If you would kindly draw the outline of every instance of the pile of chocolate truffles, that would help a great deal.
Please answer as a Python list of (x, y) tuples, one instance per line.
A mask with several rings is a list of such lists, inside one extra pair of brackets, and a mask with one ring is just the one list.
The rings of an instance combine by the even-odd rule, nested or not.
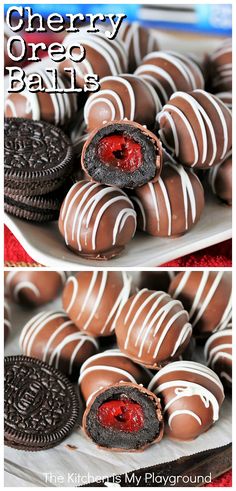
[[(157, 34), (137, 24), (125, 23), (114, 41), (107, 40), (103, 33), (88, 33), (82, 28), (79, 33), (65, 35), (63, 42), (66, 47), (72, 42), (83, 44), (87, 50), (86, 60), (81, 62), (77, 71), (76, 82), (78, 88), (83, 86), (83, 78), (88, 72), (99, 75), (100, 91), (76, 96), (72, 94), (30, 93), (26, 89), (20, 93), (8, 94), (5, 105), (5, 117), (12, 118), (39, 119), (61, 127), (70, 140), (73, 151), (73, 167), (66, 179), (66, 185), (47, 195), (46, 208), (53, 206), (53, 212), (36, 215), (25, 211), (26, 206), (32, 206), (32, 200), (25, 199), (17, 216), (30, 220), (51, 220), (57, 218), (59, 229), (67, 247), (80, 256), (97, 260), (110, 259), (120, 254), (138, 230), (152, 236), (176, 238), (186, 233), (200, 220), (204, 207), (206, 189), (225, 204), (232, 205), (232, 47), (230, 38), (220, 44), (216, 51), (208, 53), (197, 61), (195, 55), (160, 50)], [(72, 68), (73, 61), (67, 59), (60, 64), (61, 76), (59, 83), (61, 88), (69, 86), (65, 69)], [(27, 67), (27, 78), (33, 73), (40, 74), (46, 87), (51, 82), (38, 63)], [(7, 213), (16, 214), (15, 194), (6, 189)], [(40, 208), (41, 201), (35, 199), (32, 207)], [(44, 58), (44, 67), (48, 64)]]
[[(74, 383), (78, 382), (81, 397), (84, 402), (83, 429), (90, 439), (102, 448), (123, 451), (135, 451), (143, 449), (155, 442), (159, 442), (163, 436), (180, 441), (193, 440), (209, 429), (220, 418), (220, 411), (224, 398), (224, 389), (230, 390), (232, 383), (232, 332), (231, 309), (232, 281), (230, 272), (202, 271), (176, 272), (144, 272), (132, 277), (127, 272), (109, 271), (85, 271), (76, 273), (40, 272), (6, 272), (5, 279), (6, 302), (4, 328), (6, 337), (9, 333), (12, 301), (28, 308), (29, 319), (22, 329), (20, 336), (20, 348), (23, 355), (39, 359), (59, 369)], [(49, 308), (42, 310), (43, 306), (56, 298), (61, 298), (61, 309), (55, 311)], [(38, 307), (36, 315), (31, 313), (34, 307)]]

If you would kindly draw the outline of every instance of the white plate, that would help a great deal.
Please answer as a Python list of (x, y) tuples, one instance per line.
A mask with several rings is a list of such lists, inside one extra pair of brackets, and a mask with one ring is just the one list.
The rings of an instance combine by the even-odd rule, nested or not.
[(109, 261), (98, 261), (83, 259), (67, 249), (57, 227), (57, 222), (49, 223), (41, 225), (29, 223), (6, 214), (5, 215), (5, 223), (10, 229), (30, 256), (37, 262), (48, 267), (59, 269), (89, 269), (92, 267), (113, 267), (117, 268), (142, 267), (148, 267), (159, 266), (166, 262), (215, 244), (231, 238), (232, 236), (232, 212), (231, 208), (221, 203), (213, 196), (207, 196), (204, 212), (199, 222), (190, 232), (179, 238), (174, 239), (168, 238), (158, 238), (149, 236), (143, 233), (137, 233), (133, 240), (125, 249), (122, 255)]

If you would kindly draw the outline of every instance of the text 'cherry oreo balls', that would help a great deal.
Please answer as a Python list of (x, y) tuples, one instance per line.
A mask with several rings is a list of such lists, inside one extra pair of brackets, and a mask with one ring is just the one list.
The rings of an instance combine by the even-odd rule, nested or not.
[(226, 105), (219, 99), (215, 96), (203, 90), (195, 90), (189, 93), (181, 92), (174, 93), (157, 117), (159, 128), (158, 132), (163, 144), (173, 155), (176, 160), (182, 165), (204, 169), (207, 169), (223, 160), (232, 147), (232, 114)]
[(96, 271), (92, 272), (79, 272), (74, 276), (69, 277), (65, 286), (62, 297), (63, 307), (66, 312), (79, 329), (96, 337), (101, 336), (111, 336), (114, 332), (116, 321), (122, 307), (130, 295), (131, 289), (131, 279), (126, 272), (106, 271)]
[(100, 89), (98, 93), (93, 94), (88, 98), (84, 108), (84, 118), (89, 132), (102, 125), (114, 120), (120, 120), (127, 119), (145, 125), (150, 129), (154, 129), (156, 115), (161, 109), (161, 104), (155, 91), (149, 83), (134, 75), (126, 74), (121, 74), (123, 75), (106, 77), (100, 80)]
[(6, 295), (16, 302), (31, 307), (36, 307), (47, 303), (55, 299), (61, 291), (66, 281), (66, 272), (48, 271), (12, 271), (5, 273), (5, 291)]
[(232, 329), (228, 328), (221, 331), (219, 331), (211, 335), (207, 341), (204, 350), (205, 358), (209, 367), (217, 373), (225, 387), (231, 388), (232, 386)]
[(134, 236), (136, 229), (136, 214), (132, 202), (122, 190), (111, 186), (107, 187), (102, 185), (84, 180), (74, 184), (68, 193), (61, 207), (59, 221), (59, 229), (62, 236), (64, 237), (66, 245), (76, 253), (84, 257), (99, 260), (103, 260), (110, 259), (120, 254), (123, 250), (125, 246)]
[(142, 364), (148, 368), (158, 369), (168, 363), (178, 358), (186, 348), (190, 340), (192, 332), (191, 324), (188, 322), (189, 316), (180, 301), (173, 300), (168, 294), (161, 291), (152, 291), (147, 289), (143, 289), (129, 298), (123, 307), (116, 323), (116, 333), (118, 346), (121, 351), (135, 361)]
[(125, 49), (128, 54), (128, 68), (130, 73), (133, 73), (142, 60), (145, 55), (158, 49), (158, 42), (154, 34), (150, 30), (143, 27), (137, 22), (127, 23), (129, 22), (123, 22), (120, 27), (118, 34), (118, 38), (122, 40), (125, 46)]
[(162, 147), (161, 143), (157, 137), (143, 126), (135, 122), (127, 121), (114, 121), (94, 130), (90, 135), (83, 148), (81, 160), (83, 168), (90, 178), (94, 181), (109, 185), (114, 185), (120, 187), (134, 188), (143, 185), (151, 180), (156, 179), (161, 170), (162, 164)]
[(208, 181), (213, 192), (220, 200), (231, 206), (232, 204), (232, 154), (226, 158), (222, 163), (217, 164), (211, 169), (210, 169), (208, 177)]
[(199, 363), (188, 361), (179, 361), (170, 364), (159, 371), (154, 377), (149, 386), (149, 390), (151, 390), (162, 400), (164, 414), (166, 422), (165, 427), (166, 434), (171, 438), (181, 441), (193, 440), (206, 431), (219, 419), (219, 412), (224, 399), (224, 391), (223, 386), (218, 376), (209, 368)]
[(96, 392), (101, 389), (120, 382), (127, 382), (141, 384), (147, 386), (151, 379), (151, 372), (140, 365), (135, 363), (117, 349), (111, 349), (98, 354), (91, 357), (85, 361), (81, 368), (79, 381), (80, 391), (83, 398), (88, 404), (90, 400)]
[(142, 385), (126, 382), (120, 382), (111, 386), (103, 388), (95, 393), (90, 400), (83, 417), (83, 428), (88, 437), (100, 448), (107, 450), (118, 451), (138, 451), (143, 450), (150, 445), (154, 443), (158, 443), (162, 438), (163, 434), (163, 418), (161, 410), (160, 400), (153, 393), (146, 389)]
[(177, 237), (189, 231), (200, 219), (204, 206), (204, 191), (201, 182), (195, 173), (190, 169), (186, 169), (181, 165), (174, 163), (169, 160), (163, 166), (161, 174), (155, 182), (150, 182), (134, 190), (134, 194), (131, 197), (137, 213), (137, 224), (139, 229), (153, 236), (170, 237)]
[(172, 281), (169, 288), (169, 292), (172, 297), (181, 301), (185, 308), (189, 313), (189, 318), (193, 328), (193, 334), (197, 337), (205, 337), (216, 331), (225, 329), (230, 321), (232, 316), (232, 276), (230, 272), (200, 271), (186, 271), (178, 274)]
[(48, 311), (46, 312), (41, 312), (28, 321), (21, 332), (20, 341), (20, 346), (22, 354), (44, 361), (58, 369), (74, 381), (78, 377), (80, 368), (83, 362), (89, 357), (98, 351), (98, 342), (92, 337), (80, 332), (75, 325), (64, 312), (58, 311)]

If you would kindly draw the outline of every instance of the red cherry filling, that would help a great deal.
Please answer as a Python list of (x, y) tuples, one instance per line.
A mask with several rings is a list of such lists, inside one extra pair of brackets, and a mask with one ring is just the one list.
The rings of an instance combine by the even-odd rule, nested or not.
[(136, 432), (142, 429), (144, 425), (144, 415), (142, 407), (137, 403), (130, 400), (111, 400), (102, 404), (98, 409), (98, 415), (97, 413), (98, 420), (102, 426), (106, 427), (110, 427), (118, 430), (133, 433), (131, 432)]
[(98, 144), (98, 157), (104, 164), (113, 166), (118, 168), (123, 171), (128, 172), (132, 172), (139, 168), (143, 161), (143, 156), (142, 152), (141, 145), (129, 137), (121, 134), (114, 134), (105, 137), (100, 140)]

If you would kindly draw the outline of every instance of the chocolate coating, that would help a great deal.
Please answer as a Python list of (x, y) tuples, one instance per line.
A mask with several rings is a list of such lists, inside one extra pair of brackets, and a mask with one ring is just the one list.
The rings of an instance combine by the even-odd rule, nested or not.
[[(163, 417), (161, 411), (160, 400), (151, 392), (140, 385), (125, 382), (122, 382), (96, 392), (86, 409), (83, 418), (83, 428), (88, 437), (92, 439), (97, 445), (100, 448), (113, 451), (138, 451), (143, 450), (153, 443), (157, 443), (162, 439), (163, 433)], [(140, 405), (144, 418), (144, 425), (139, 431), (131, 432), (124, 431), (102, 425), (98, 418), (98, 411), (102, 404), (112, 400), (116, 401), (124, 401), (124, 406), (127, 401)]]
[(129, 23), (125, 22), (127, 23), (122, 23), (118, 33), (118, 37), (122, 40), (125, 46), (126, 51), (128, 54), (128, 69), (130, 73), (133, 73), (135, 69), (139, 66), (143, 58), (149, 53), (158, 50), (159, 48), (158, 42), (154, 34), (149, 30), (141, 26), (138, 22)]
[(36, 307), (47, 303), (55, 299), (59, 294), (66, 280), (66, 273), (62, 272), (50, 271), (12, 271), (5, 273), (5, 291), (6, 295), (16, 302), (31, 307)]
[(22, 354), (44, 361), (58, 369), (74, 381), (78, 378), (80, 368), (83, 362), (92, 355), (98, 352), (98, 343), (94, 338), (78, 331), (77, 327), (68, 317), (63, 311), (41, 312), (29, 320), (22, 330), (20, 338), (20, 346)]
[(166, 424), (165, 425), (165, 432), (169, 437), (180, 441), (193, 440), (206, 431), (219, 419), (219, 413), (224, 397), (224, 390), (219, 378), (212, 370), (205, 366), (195, 362), (185, 361), (177, 361), (161, 369), (154, 377), (149, 386), (149, 390), (152, 390), (161, 400), (163, 404)]
[(223, 162), (218, 164), (211, 169), (208, 177), (210, 186), (214, 194), (220, 199), (225, 202), (229, 205), (232, 205), (232, 155), (230, 155)]
[[(78, 33), (69, 33), (64, 39), (63, 43), (65, 47), (72, 45), (82, 45), (86, 51), (85, 59), (77, 63), (67, 59), (59, 64), (59, 68), (66, 76), (65, 68), (76, 68), (76, 85), (83, 88), (85, 82), (84, 77), (87, 75), (98, 75), (99, 79), (106, 76), (115, 75), (126, 72), (128, 62), (127, 55), (123, 43), (118, 40), (117, 38), (111, 41), (106, 38), (104, 34), (99, 32), (95, 33), (88, 33), (85, 27)], [(80, 55), (80, 49), (74, 48), (73, 51), (74, 56)]]
[(186, 309), (189, 313), (189, 318), (193, 328), (193, 334), (198, 337), (205, 337), (215, 331), (221, 330), (226, 328), (231, 318), (232, 312), (231, 298), (232, 292), (232, 276), (230, 272), (218, 271), (220, 272), (210, 271), (193, 271), (189, 272), (181, 272), (173, 279), (170, 285), (169, 292), (172, 297), (181, 301)]
[(230, 91), (232, 92), (232, 39), (226, 39), (217, 50), (214, 51), (210, 58), (211, 68), (211, 82), (212, 88), (214, 92)]
[(177, 272), (171, 271), (144, 271), (140, 273), (140, 278), (138, 282), (138, 285), (139, 289), (147, 288), (150, 290), (154, 290), (165, 291), (167, 292), (171, 281), (174, 277), (176, 273)]
[(12, 328), (11, 324), (10, 307), (8, 302), (5, 298), (4, 300), (4, 343), (5, 343), (7, 339), (10, 334)]
[(135, 193), (132, 197), (137, 215), (139, 229), (153, 236), (172, 237), (176, 237), (189, 231), (200, 219), (204, 206), (204, 191), (201, 183), (196, 174), (191, 170), (186, 169), (182, 166), (169, 161), (164, 164), (160, 177), (153, 183), (150, 182), (143, 186), (135, 189)]
[(159, 135), (164, 145), (170, 150), (177, 161), (184, 165), (203, 169), (208, 168), (224, 160), (225, 157), (232, 147), (232, 114), (222, 101), (215, 96), (203, 90), (195, 90), (189, 93), (180, 92), (173, 94), (168, 102), (157, 116), (157, 121), (159, 125)]
[(221, 92), (217, 92), (215, 95), (232, 111), (232, 92), (228, 91), (225, 91)]
[(59, 229), (61, 234), (64, 238), (67, 246), (80, 256), (102, 260), (109, 259), (116, 256), (121, 253), (125, 246), (132, 238), (136, 230), (136, 214), (131, 201), (123, 191), (114, 187), (108, 187), (84, 180), (74, 184), (68, 193), (61, 207), (59, 221)]
[[(5, 102), (5, 117), (17, 117), (35, 120), (43, 120), (56, 125), (63, 126), (71, 120), (77, 109), (77, 101), (76, 94), (71, 92), (57, 93), (59, 92), (30, 92), (26, 87), (23, 91), (16, 93), (9, 93)], [(41, 70), (36, 63), (27, 68), (25, 79), (28, 85), (30, 81), (30, 87), (38, 86), (38, 81), (41, 79), (46, 90), (52, 86), (52, 77), (45, 70)], [(57, 79), (59, 88), (63, 90), (68, 89), (70, 85), (66, 78), (59, 75)]]
[(232, 386), (232, 329), (228, 328), (221, 331), (216, 332), (210, 336), (205, 345), (204, 352), (206, 361), (208, 366), (217, 373), (220, 378), (225, 386), (231, 388)]
[(190, 340), (192, 332), (192, 328), (188, 321), (189, 315), (183, 308), (181, 302), (174, 300), (166, 293), (159, 291), (154, 291), (143, 289), (128, 299), (122, 309), (116, 323), (116, 330), (115, 328), (119, 349), (133, 360), (149, 368), (158, 369), (167, 363), (176, 359), (184, 351)]
[(86, 271), (78, 272), (75, 276), (69, 277), (65, 286), (62, 297), (63, 308), (76, 325), (78, 329), (91, 334), (96, 337), (101, 336), (111, 336), (114, 332), (117, 317), (123, 305), (130, 296), (131, 288), (131, 277), (124, 272), (102, 271)]
[(156, 91), (162, 105), (166, 103), (173, 93), (179, 91), (188, 92), (197, 89), (204, 89), (204, 81), (202, 73), (198, 65), (190, 58), (184, 55), (174, 52), (157, 51), (147, 54), (135, 72), (136, 75), (151, 83)]
[(93, 356), (91, 357), (82, 365), (78, 382), (80, 387), (80, 391), (84, 400), (88, 403), (96, 392), (103, 388), (108, 387), (120, 382), (127, 382), (141, 384), (147, 386), (151, 379), (151, 373), (146, 369), (140, 365), (136, 364), (117, 349), (111, 349)]
[(134, 75), (127, 74), (123, 75), (106, 77), (100, 80), (100, 88), (99, 92), (93, 94), (88, 98), (84, 108), (84, 118), (89, 132), (102, 125), (114, 120), (122, 120), (126, 118), (146, 126), (151, 129), (154, 129), (156, 115), (161, 109), (160, 102), (151, 84)]

